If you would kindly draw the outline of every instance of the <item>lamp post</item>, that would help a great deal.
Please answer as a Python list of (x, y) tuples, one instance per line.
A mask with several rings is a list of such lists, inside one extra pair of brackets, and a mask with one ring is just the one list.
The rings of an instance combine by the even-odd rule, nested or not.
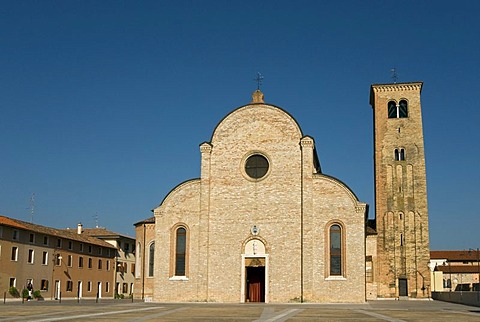
[(426, 290), (424, 278), (423, 274), (419, 271), (418, 270), (416, 271), (422, 278), (422, 286), (421, 291), (422, 289), (422, 295), (426, 294), (425, 293), (425, 289)]
[(430, 274), (432, 281), (431, 279), (431, 284), (433, 284), (433, 287), (430, 287), (430, 293), (436, 292), (436, 278), (435, 273), (436, 263), (429, 262), (431, 263), (427, 264), (427, 265), (430, 270)]
[(449, 281), (450, 279), (449, 291), (451, 294), (452, 288), (452, 281), (451, 268), (450, 263), (448, 260), (447, 262), (449, 270)]
[[(55, 294), (57, 290), (56, 289), (57, 287), (55, 283), (55, 267), (56, 265), (57, 267), (57, 263), (61, 263), (62, 258), (61, 254), (57, 253), (56, 254), (56, 249), (53, 254), (53, 258), (52, 260), (53, 264), (52, 271), (52, 292), (51, 299), (53, 300)], [(59, 264), (58, 264), (59, 267), (61, 265)]]

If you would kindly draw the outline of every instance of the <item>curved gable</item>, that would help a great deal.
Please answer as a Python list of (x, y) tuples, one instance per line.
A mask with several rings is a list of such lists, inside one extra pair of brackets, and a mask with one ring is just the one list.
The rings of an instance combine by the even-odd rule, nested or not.
[(248, 137), (249, 135), (253, 135), (259, 132), (264, 132), (268, 126), (268, 131), (273, 135), (282, 135), (291, 137), (294, 136), (299, 140), (303, 135), (302, 131), (296, 120), (287, 112), (279, 107), (273, 105), (260, 103), (255, 103), (242, 106), (234, 110), (224, 117), (218, 124), (214, 130), (210, 142), (213, 144), (231, 136), (238, 138), (240, 136)]
[(153, 210), (156, 215), (164, 211), (168, 208), (177, 208), (178, 211), (185, 207), (189, 204), (188, 208), (194, 208), (199, 205), (200, 197), (200, 179), (196, 178), (197, 179), (191, 179), (183, 182), (178, 185), (169, 192), (158, 206)]
[(359, 201), (358, 197), (355, 194), (345, 183), (338, 179), (334, 177), (322, 174), (315, 174), (313, 178), (317, 180), (322, 180), (335, 187), (337, 191), (341, 191), (342, 192), (349, 197), (354, 204), (357, 204)]

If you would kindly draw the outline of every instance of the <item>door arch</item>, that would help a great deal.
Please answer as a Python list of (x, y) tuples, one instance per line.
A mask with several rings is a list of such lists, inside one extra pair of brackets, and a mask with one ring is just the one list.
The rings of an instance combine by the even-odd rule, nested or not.
[(247, 302), (263, 302), (268, 303), (269, 296), (268, 287), (268, 255), (265, 251), (265, 245), (263, 241), (257, 238), (254, 238), (247, 241), (244, 245), (241, 264), (241, 295), (240, 302), (244, 303)]

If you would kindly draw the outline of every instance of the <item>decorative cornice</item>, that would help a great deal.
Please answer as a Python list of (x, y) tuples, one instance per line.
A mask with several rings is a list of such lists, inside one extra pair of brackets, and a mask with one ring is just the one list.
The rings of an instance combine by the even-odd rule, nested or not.
[(201, 153), (211, 153), (212, 149), (212, 145), (210, 143), (206, 142), (205, 142), (200, 145), (200, 149)]
[(386, 92), (407, 91), (417, 91), (421, 90), (423, 84), (422, 82), (419, 82), (415, 83), (411, 83), (389, 84), (382, 84), (372, 85), (372, 87), (373, 91), (378, 92)]
[(355, 207), (356, 209), (356, 213), (365, 213), (367, 205), (365, 204), (359, 204)]
[(306, 136), (301, 139), (300, 143), (302, 147), (312, 147), (314, 146), (314, 142), (313, 138), (309, 137), (310, 136)]

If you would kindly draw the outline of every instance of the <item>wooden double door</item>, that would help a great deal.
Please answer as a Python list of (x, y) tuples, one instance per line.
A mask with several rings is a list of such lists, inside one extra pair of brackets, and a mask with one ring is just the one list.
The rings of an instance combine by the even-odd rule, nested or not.
[(246, 302), (265, 302), (265, 266), (259, 266), (257, 267), (246, 267)]

